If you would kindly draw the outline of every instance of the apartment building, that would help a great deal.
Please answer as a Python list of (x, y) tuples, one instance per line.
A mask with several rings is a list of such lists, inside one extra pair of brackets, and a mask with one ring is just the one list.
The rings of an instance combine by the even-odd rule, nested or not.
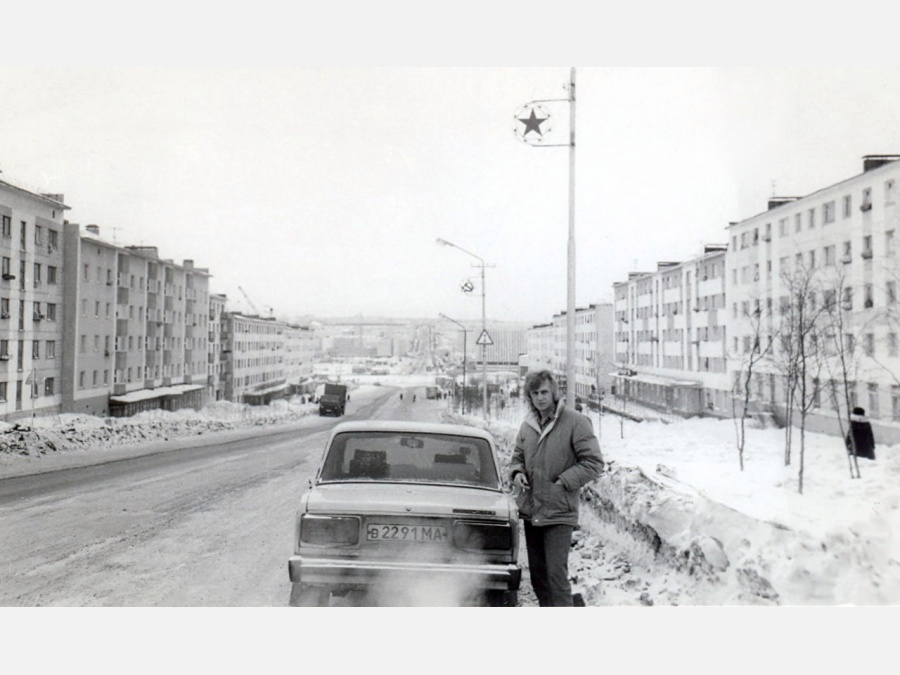
[(287, 382), (296, 390), (301, 390), (301, 385), (313, 376), (313, 363), (316, 352), (316, 339), (314, 331), (308, 326), (304, 326), (294, 323), (284, 323), (284, 369)]
[(656, 271), (631, 273), (627, 281), (614, 284), (615, 358), (618, 369), (614, 378), (616, 394), (663, 411), (686, 415), (707, 414), (729, 415), (731, 410), (730, 382), (727, 371), (726, 281), (725, 277), (727, 245), (708, 245), (701, 256), (687, 262), (659, 262)]
[(805, 280), (808, 290), (805, 296), (806, 309), (828, 319), (828, 325), (817, 324), (820, 351), (814, 362), (808, 358), (809, 389), (814, 395), (808, 428), (834, 433), (839, 430), (838, 415), (846, 416), (845, 381), (851, 407), (860, 404), (871, 418), (878, 442), (900, 442), (900, 327), (897, 289), (900, 282), (897, 247), (900, 225), (898, 194), (900, 187), (900, 155), (870, 155), (863, 158), (863, 173), (803, 197), (772, 198), (766, 211), (728, 227), (731, 244), (728, 266), (729, 321), (733, 325), (728, 364), (729, 375), (736, 388), (741, 387), (754, 354), (759, 355), (756, 371), (751, 377), (749, 394), (754, 403), (783, 418), (788, 388), (785, 362), (788, 316), (796, 310), (797, 286)]
[(68, 338), (62, 343), (62, 411), (109, 416), (109, 404), (116, 358), (114, 342), (117, 331), (117, 299), (115, 282), (117, 266), (117, 246), (101, 239), (98, 225), (87, 225), (83, 231), (80, 225), (66, 222), (64, 226), (65, 265), (63, 270), (64, 286), (63, 321), (64, 333)]
[[(575, 310), (575, 396), (585, 400), (595, 399), (598, 389), (608, 392), (612, 382), (610, 372), (615, 368), (613, 334), (613, 305), (609, 303), (596, 303)], [(538, 370), (547, 369), (554, 373), (561, 385), (566, 379), (567, 337), (566, 311), (553, 316), (552, 323), (534, 325), (526, 331), (527, 363), (528, 370)]]
[(223, 354), (223, 344), (224, 316), (227, 300), (227, 296), (223, 294), (210, 294), (209, 299), (208, 331), (207, 342), (208, 368), (207, 391), (207, 400), (212, 401), (224, 400), (226, 395), (226, 354)]
[(225, 328), (223, 332), (223, 353), (227, 354), (227, 373), (225, 397), (229, 401), (255, 404), (266, 403), (274, 398), (284, 397), (290, 388), (285, 369), (284, 324), (271, 317), (262, 317), (234, 312), (224, 312)]
[(61, 194), (38, 194), (0, 179), (0, 259), (2, 263), (0, 278), (0, 416), (7, 420), (59, 411), (61, 404), (62, 363), (59, 355), (63, 340), (63, 286), (61, 273), (63, 268), (62, 232), (64, 223), (63, 215), (68, 208)]

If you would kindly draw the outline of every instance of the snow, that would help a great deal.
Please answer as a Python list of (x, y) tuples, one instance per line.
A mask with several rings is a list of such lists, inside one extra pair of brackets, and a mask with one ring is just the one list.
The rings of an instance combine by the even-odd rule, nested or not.
[[(718, 617), (665, 614), (665, 606), (709, 606), (719, 608), (751, 605), (808, 607), (896, 605), (900, 599), (900, 546), (896, 538), (900, 517), (897, 480), (900, 475), (900, 447), (876, 446), (877, 461), (860, 460), (862, 478), (852, 480), (840, 438), (808, 433), (803, 495), (798, 492), (798, 450), (795, 444), (791, 464), (785, 467), (783, 430), (748, 427), (743, 472), (739, 467), (733, 421), (711, 419), (630, 421), (606, 414), (600, 420), (601, 446), (609, 471), (585, 491), (581, 527), (569, 562), (575, 589), (584, 594), (590, 607), (615, 608), (616, 614), (582, 615), (582, 621), (558, 626), (545, 614), (522, 612), (499, 623), (491, 612), (465, 617), (478, 630), (502, 628), (497, 640), (513, 640), (512, 653), (518, 653), (514, 636), (534, 626), (559, 640), (597, 641), (601, 660), (629, 649), (641, 652), (641, 663), (647, 663), (643, 648), (664, 645), (672, 656), (686, 645), (714, 651), (705, 636), (717, 630)], [(256, 407), (217, 402), (200, 411), (149, 412), (127, 419), (106, 419), (80, 415), (57, 415), (0, 426), (0, 477), (88, 462), (99, 454), (146, 452), (150, 440), (172, 440), (200, 433), (246, 433), (263, 424), (330, 424), (313, 413), (317, 407), (294, 400)], [(742, 615), (726, 614), (731, 627), (751, 625), (757, 636), (765, 635), (769, 645), (797, 645), (781, 642), (783, 632), (802, 640), (797, 615)], [(487, 427), (495, 436), (505, 458), (524, 412), (515, 398), (507, 406), (485, 425), (480, 417), (445, 415), (443, 419)], [(366, 617), (350, 617), (366, 636), (355, 638), (355, 649), (378, 648), (377, 638), (399, 625), (415, 631), (419, 614), (395, 613), (382, 629), (372, 632)], [(368, 401), (384, 393), (383, 385), (424, 386), (428, 377), (380, 377), (351, 387), (352, 401)], [(233, 620), (205, 609), (212, 646)], [(264, 634), (290, 642), (293, 634), (280, 632), (289, 624), (280, 617), (259, 623)], [(316, 619), (315, 635), (347, 629), (344, 614), (335, 625), (327, 611)], [(830, 627), (801, 614), (803, 627), (818, 626), (817, 637), (830, 635)], [(530, 660), (553, 666), (552, 648)], [(644, 608), (637, 617), (628, 608), (655, 605), (649, 615)], [(814, 648), (839, 645), (842, 634), (838, 631), (831, 642)], [(431, 616), (447, 622), (442, 610), (429, 610)], [(620, 664), (634, 664), (635, 654), (626, 654)], [(103, 627), (114, 635), (116, 617)], [(662, 654), (659, 666), (675, 665)], [(727, 636), (716, 636), (717, 645), (727, 643)], [(600, 497), (606, 502), (606, 510), (596, 508)], [(882, 624), (865, 629), (876, 635)], [(727, 661), (730, 670), (742, 665)], [(54, 449), (42, 441), (55, 440)]]

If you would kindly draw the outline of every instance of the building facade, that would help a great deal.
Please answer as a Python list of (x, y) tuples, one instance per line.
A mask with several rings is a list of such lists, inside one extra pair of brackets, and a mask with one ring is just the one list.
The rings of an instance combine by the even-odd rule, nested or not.
[(790, 363), (801, 363), (790, 355), (796, 353), (798, 325), (809, 331), (802, 357), (811, 413), (806, 427), (837, 434), (850, 406), (862, 405), (872, 420), (878, 442), (900, 442), (900, 330), (898, 292), (900, 281), (897, 240), (900, 235), (900, 155), (871, 155), (863, 158), (863, 173), (803, 197), (772, 198), (766, 211), (728, 226), (731, 243), (728, 268), (729, 319), (733, 326), (729, 350), (728, 368), (733, 388), (784, 421), (789, 396), (796, 396)]
[(62, 403), (61, 385), (63, 376), (61, 353), (63, 342), (63, 255), (62, 236), (66, 207), (62, 195), (38, 194), (0, 180), (0, 258), (2, 265), (0, 280), (0, 414), (7, 420), (59, 411)]
[(614, 284), (615, 342), (615, 359), (618, 369), (614, 378), (616, 395), (662, 411), (685, 415), (714, 414), (724, 416), (731, 414), (731, 389), (726, 366), (726, 342), (728, 331), (725, 320), (726, 292), (725, 274), (727, 246), (708, 245), (701, 256), (687, 262), (659, 262), (655, 272), (631, 273), (627, 281)]

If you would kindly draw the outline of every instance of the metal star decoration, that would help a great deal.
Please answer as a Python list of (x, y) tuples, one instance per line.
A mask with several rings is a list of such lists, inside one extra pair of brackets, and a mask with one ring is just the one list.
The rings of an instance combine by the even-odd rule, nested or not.
[(532, 130), (540, 136), (544, 135), (539, 126), (549, 118), (547, 117), (541, 118), (537, 117), (534, 107), (530, 112), (530, 116), (525, 118), (519, 118), (517, 119), (525, 125), (525, 129), (523, 133), (523, 137), (528, 135)]

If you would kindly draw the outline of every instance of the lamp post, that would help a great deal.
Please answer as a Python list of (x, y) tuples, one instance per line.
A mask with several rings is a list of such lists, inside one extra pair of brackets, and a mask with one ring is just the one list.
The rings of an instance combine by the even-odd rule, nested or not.
[(463, 324), (443, 314), (438, 314), (441, 318), (449, 321), (459, 326), (463, 333), (464, 342), (463, 345), (463, 394), (461, 406), (461, 414), (465, 415), (466, 385), (467, 361), (467, 333), (468, 331)]
[[(481, 268), (482, 324), (482, 336), (486, 331), (485, 289), (485, 267), (487, 266), (483, 258), (459, 246), (441, 238), (437, 238), (438, 245), (453, 247), (480, 261), (476, 266)], [(483, 392), (483, 418), (487, 420), (487, 407), (486, 344), (481, 345)]]

